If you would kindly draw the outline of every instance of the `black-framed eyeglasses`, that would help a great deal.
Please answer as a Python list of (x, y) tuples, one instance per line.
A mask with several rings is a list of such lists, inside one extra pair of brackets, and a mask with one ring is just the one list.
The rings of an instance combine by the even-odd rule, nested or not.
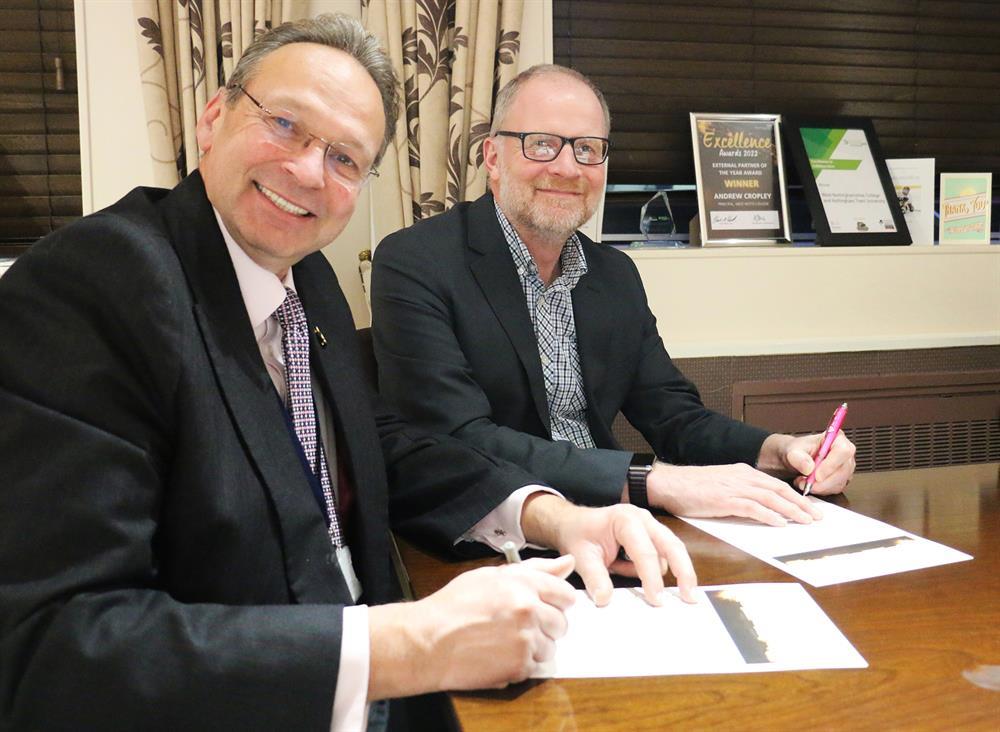
[(324, 156), (324, 167), (331, 177), (354, 189), (360, 189), (370, 176), (379, 176), (378, 171), (368, 163), (361, 161), (359, 152), (355, 147), (342, 143), (329, 141), (324, 138), (309, 132), (288, 113), (289, 116), (273, 112), (256, 99), (241, 84), (233, 84), (229, 88), (239, 90), (257, 107), (267, 128), (269, 140), (278, 147), (287, 152), (296, 153), (309, 146), (315, 139), (325, 145)]
[(557, 158), (565, 144), (570, 144), (575, 160), (582, 165), (598, 165), (603, 163), (608, 155), (610, 143), (607, 138), (590, 136), (569, 138), (550, 133), (536, 132), (496, 131), (495, 136), (511, 137), (520, 139), (523, 156), (531, 161), (548, 162)]

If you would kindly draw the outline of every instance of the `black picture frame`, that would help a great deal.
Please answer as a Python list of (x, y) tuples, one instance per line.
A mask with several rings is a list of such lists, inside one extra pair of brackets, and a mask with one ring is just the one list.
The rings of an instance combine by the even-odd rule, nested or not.
[[(784, 117), (782, 125), (786, 151), (795, 165), (813, 220), (817, 246), (911, 245), (912, 241), (896, 195), (879, 141), (870, 118), (856, 117)], [(880, 219), (870, 227), (863, 219), (856, 222), (857, 231), (832, 231), (831, 218), (838, 222), (837, 229), (844, 229), (843, 214), (847, 204), (841, 206), (833, 217), (828, 209), (813, 170), (813, 163), (822, 159), (809, 157), (802, 131), (824, 130), (835, 133), (862, 132), (874, 166), (874, 173), (869, 170), (868, 175), (877, 175), (877, 180), (858, 177), (852, 190), (881, 191), (885, 199), (885, 206), (892, 220)], [(866, 175), (862, 170), (852, 171), (857, 176)]]

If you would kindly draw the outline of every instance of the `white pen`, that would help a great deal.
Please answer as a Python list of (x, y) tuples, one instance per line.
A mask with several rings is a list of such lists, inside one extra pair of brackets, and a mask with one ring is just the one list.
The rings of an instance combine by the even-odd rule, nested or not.
[(515, 564), (521, 562), (521, 558), (517, 549), (513, 541), (507, 541), (502, 545), (501, 549), (505, 556), (507, 564)]

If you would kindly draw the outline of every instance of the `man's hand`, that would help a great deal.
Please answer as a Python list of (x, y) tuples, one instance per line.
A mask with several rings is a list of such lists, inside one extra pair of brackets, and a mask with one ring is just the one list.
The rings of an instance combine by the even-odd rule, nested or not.
[(563, 556), (556, 559), (531, 559), (519, 564), (476, 569), (458, 576), (440, 590), (417, 602), (369, 607), (368, 617), (371, 654), (368, 701), (442, 690), (497, 688), (528, 678), (538, 665), (553, 658), (555, 640), (566, 633), (565, 610), (575, 601), (574, 589), (564, 580), (574, 569), (573, 557)]
[(651, 505), (658, 506), (675, 515), (696, 518), (709, 518), (734, 516), (752, 519), (773, 526), (783, 526), (788, 520), (807, 524), (823, 515), (810, 500), (796, 492), (785, 482), (745, 464), (713, 466), (679, 466), (656, 463), (647, 478), (648, 499)]
[[(522, 526), (525, 537), (530, 543), (551, 547), (564, 554), (571, 554), (589, 595), (598, 606), (606, 605), (610, 600), (613, 587), (608, 571), (641, 579), (646, 600), (652, 605), (661, 605), (660, 594), (663, 589), (663, 577), (669, 569), (675, 575), (682, 600), (693, 602), (697, 579), (689, 556), (682, 542), (646, 510), (625, 504), (599, 508), (578, 507), (553, 494), (539, 493), (531, 496), (525, 501), (522, 513)], [(624, 549), (627, 559), (619, 559), (619, 549)]]
[[(794, 484), (801, 490), (815, 466), (813, 456), (818, 450), (825, 434), (820, 433), (801, 437), (777, 434), (770, 435), (762, 445), (758, 462), (761, 469), (787, 475), (797, 475)], [(855, 470), (855, 445), (840, 431), (828, 453), (821, 463), (811, 492), (820, 495), (828, 495), (841, 492), (846, 488)]]

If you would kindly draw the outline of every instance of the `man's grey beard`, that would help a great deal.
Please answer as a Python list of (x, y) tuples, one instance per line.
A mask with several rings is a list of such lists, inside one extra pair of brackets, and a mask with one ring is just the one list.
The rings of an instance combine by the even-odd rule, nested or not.
[(574, 234), (593, 215), (593, 211), (587, 211), (586, 201), (581, 201), (582, 205), (564, 209), (557, 204), (546, 207), (540, 205), (530, 198), (522, 195), (527, 187), (514, 184), (508, 176), (501, 175), (499, 182), (499, 204), (505, 215), (511, 220), (546, 238), (564, 241)]

